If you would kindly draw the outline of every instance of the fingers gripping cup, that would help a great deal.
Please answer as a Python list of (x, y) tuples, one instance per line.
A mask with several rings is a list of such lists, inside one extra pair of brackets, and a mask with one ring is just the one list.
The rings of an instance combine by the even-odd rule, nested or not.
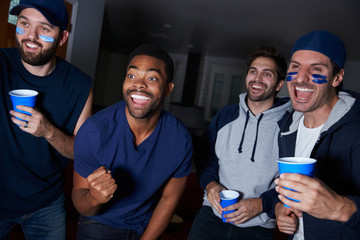
[[(315, 167), (317, 160), (312, 158), (291, 157), (285, 157), (283, 158), (279, 158), (278, 161), (278, 165), (280, 174), (285, 173), (297, 173), (309, 176), (309, 177), (313, 177), (314, 173)], [(298, 200), (287, 197), (285, 197), (293, 201), (299, 202)], [(285, 207), (289, 207), (289, 206), (285, 204)], [(289, 189), (293, 191), (295, 190), (291, 189)]]
[[(237, 191), (229, 190), (224, 190), (220, 192), (220, 196), (221, 202), (220, 200), (220, 205), (224, 208), (226, 207), (234, 204), (237, 203), (240, 195)], [(222, 216), (223, 223), (224, 222), (226, 222), (226, 218), (223, 216), (229, 213), (233, 212), (236, 210), (231, 210), (229, 211), (223, 211)]]
[[(13, 105), (13, 110), (17, 111), (18, 112), (24, 113), (28, 115), (32, 115), (29, 112), (23, 111), (16, 108), (16, 106), (21, 105), (32, 107), (35, 107), (36, 98), (38, 94), (38, 92), (33, 90), (25, 89), (16, 89), (18, 90), (13, 90), (9, 92), (10, 97)], [(25, 121), (22, 119), (16, 118), (23, 121)]]

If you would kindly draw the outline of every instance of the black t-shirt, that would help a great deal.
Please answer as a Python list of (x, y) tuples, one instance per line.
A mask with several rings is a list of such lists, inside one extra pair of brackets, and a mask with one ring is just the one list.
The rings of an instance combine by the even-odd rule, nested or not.
[(18, 126), (12, 122), (9, 112), (13, 107), (8, 92), (15, 89), (31, 89), (39, 92), (37, 99), (36, 106), (47, 118), (52, 123), (67, 134), (71, 135), (88, 97), (91, 86), (91, 78), (67, 62), (57, 57), (55, 70), (49, 75), (42, 77), (36, 76), (27, 71), (22, 63), (17, 48), (0, 49), (0, 133), (1, 137), (0, 150), (0, 163), (1, 167), (0, 182), (0, 217), (19, 216), (49, 205), (63, 192), (63, 175), (62, 171), (70, 160), (63, 157), (43, 138), (39, 138), (20, 130)]

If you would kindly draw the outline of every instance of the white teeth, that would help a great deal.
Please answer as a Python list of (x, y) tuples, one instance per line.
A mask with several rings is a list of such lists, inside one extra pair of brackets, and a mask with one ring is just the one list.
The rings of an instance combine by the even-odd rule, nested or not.
[(296, 90), (298, 91), (309, 92), (313, 92), (314, 90), (306, 88), (295, 87)]
[(250, 86), (253, 88), (258, 89), (263, 89), (263, 87), (259, 85), (254, 84)]
[(38, 46), (34, 44), (27, 43), (26, 45), (31, 48), (37, 48)]
[(137, 99), (139, 99), (148, 100), (149, 98), (145, 96), (132, 94), (131, 97)]

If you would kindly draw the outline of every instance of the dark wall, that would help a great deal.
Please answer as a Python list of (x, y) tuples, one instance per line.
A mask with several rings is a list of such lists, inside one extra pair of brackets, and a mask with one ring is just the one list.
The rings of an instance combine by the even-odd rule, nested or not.
[(185, 77), (184, 88), (183, 94), (182, 97), (182, 104), (186, 106), (193, 106), (195, 98), (197, 82), (199, 73), (199, 69), (201, 58), (201, 54), (199, 53), (189, 53), (188, 58)]

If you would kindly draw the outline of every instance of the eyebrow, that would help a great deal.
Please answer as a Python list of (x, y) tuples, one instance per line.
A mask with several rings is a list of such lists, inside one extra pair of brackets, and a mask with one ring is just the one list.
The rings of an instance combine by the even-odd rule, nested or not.
[[(310, 66), (314, 66), (318, 65), (323, 66), (328, 68), (329, 66), (325, 63), (317, 62), (319, 63), (314, 63), (310, 64)], [(291, 59), (290, 64), (294, 63), (299, 65), (303, 65), (302, 64), (296, 61), (292, 60)]]
[[(271, 69), (264, 69), (260, 71), (265, 71), (270, 72), (274, 74), (276, 73)], [(249, 70), (251, 69), (260, 70), (254, 67), (250, 67)]]
[[(146, 70), (146, 72), (150, 72), (154, 71), (160, 74), (161, 76), (161, 71), (158, 69), (154, 68), (150, 68)], [(132, 65), (128, 67), (128, 70), (131, 69), (139, 70), (138, 67), (137, 67), (133, 65)]]
[[(56, 28), (52, 25), (48, 23), (44, 22), (40, 22), (40, 24), (48, 26), (48, 27), (53, 29)], [(21, 19), (25, 19), (23, 20), (31, 21), (26, 17), (21, 15), (17, 18)]]

